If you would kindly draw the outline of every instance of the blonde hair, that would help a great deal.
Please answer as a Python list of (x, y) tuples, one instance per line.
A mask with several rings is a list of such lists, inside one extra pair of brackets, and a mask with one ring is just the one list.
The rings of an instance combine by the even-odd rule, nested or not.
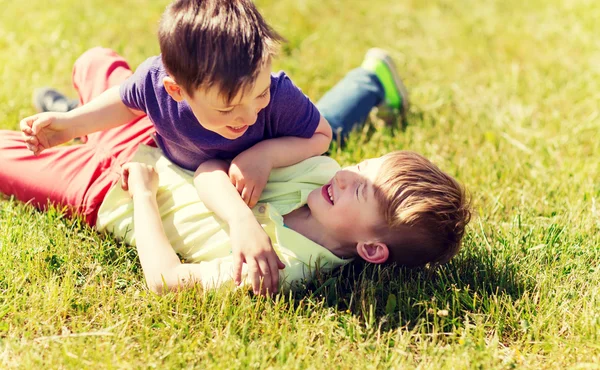
[(464, 233), (471, 216), (470, 206), (464, 188), (453, 178), (442, 171), (427, 159), (416, 153), (408, 151), (398, 151), (387, 154), (375, 182), (375, 195), (383, 211), (386, 224), (382, 233), (382, 242), (386, 243), (390, 252), (387, 262), (407, 266), (417, 266), (429, 263), (445, 263), (459, 251)]

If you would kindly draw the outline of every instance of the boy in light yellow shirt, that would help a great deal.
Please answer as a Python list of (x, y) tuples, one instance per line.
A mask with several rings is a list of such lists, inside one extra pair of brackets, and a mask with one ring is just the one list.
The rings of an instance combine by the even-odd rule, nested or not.
[[(332, 158), (314, 157), (289, 167), (274, 170), (258, 204), (252, 209), (256, 218), (271, 239), (275, 250), (287, 267), (280, 271), (282, 284), (288, 288), (300, 279), (310, 279), (317, 267), (326, 271), (347, 263), (357, 257), (372, 263), (397, 263), (410, 266), (445, 262), (457, 253), (470, 213), (462, 187), (425, 158), (413, 152), (398, 151), (342, 169)], [(110, 190), (98, 213), (97, 228), (111, 232), (116, 236), (137, 247), (147, 283), (151, 290), (161, 292), (199, 283), (208, 288), (232, 281), (233, 264), (228, 226), (204, 206), (195, 192), (191, 173), (172, 164), (155, 149), (141, 146), (132, 161), (124, 166), (122, 189), (116, 185)]]

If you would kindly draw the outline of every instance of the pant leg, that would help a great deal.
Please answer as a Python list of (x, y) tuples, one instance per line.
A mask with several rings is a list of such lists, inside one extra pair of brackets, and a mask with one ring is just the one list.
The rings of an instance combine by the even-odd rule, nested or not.
[(132, 71), (124, 58), (112, 50), (107, 48), (95, 47), (84, 52), (75, 62), (72, 73), (72, 79), (73, 85), (78, 93), (81, 105), (86, 104), (94, 98), (98, 96), (109, 88), (120, 84), (132, 75)]
[[(98, 210), (107, 192), (120, 177), (120, 166), (130, 158), (139, 143), (151, 143), (150, 133), (154, 128), (147, 118), (143, 117), (118, 128), (91, 134), (87, 144), (64, 146), (48, 149), (38, 156), (33, 156), (24, 143), (20, 133), (0, 130), (0, 192), (11, 195), (24, 202), (29, 202), (43, 210), (49, 203), (66, 208), (69, 214), (81, 214), (90, 225), (95, 225)], [(125, 60), (110, 49), (95, 48), (86, 52), (76, 61), (73, 72), (73, 83), (79, 94), (81, 103), (85, 104), (109, 88), (119, 84), (132, 74)]]
[[(111, 49), (97, 47), (87, 51), (78, 58), (74, 65), (73, 72), (73, 84), (78, 93), (82, 105), (87, 103), (111, 87), (119, 85), (133, 74), (124, 58)], [(151, 135), (156, 131), (147, 116), (143, 116), (133, 121), (113, 129), (89, 134), (87, 144), (101, 146), (110, 150), (112, 156), (119, 157), (123, 151), (131, 152), (140, 143), (154, 145)]]
[(0, 130), (0, 192), (9, 195), (14, 195), (18, 200), (29, 203), (42, 210), (49, 204), (65, 207), (68, 215), (79, 214), (91, 225), (95, 225), (96, 217), (98, 209), (110, 187), (119, 179), (119, 166), (116, 166), (115, 158), (110, 156), (107, 151), (99, 151), (96, 147), (82, 144), (69, 146), (62, 146), (48, 149), (37, 156), (33, 156), (24, 143), (20, 132)]
[(350, 72), (320, 99), (317, 106), (322, 115), (328, 120), (333, 130), (334, 140), (339, 140), (343, 141), (348, 134), (356, 127), (364, 123), (372, 108), (376, 106), (382, 102), (385, 96), (383, 87), (376, 75), (362, 68), (356, 68)]

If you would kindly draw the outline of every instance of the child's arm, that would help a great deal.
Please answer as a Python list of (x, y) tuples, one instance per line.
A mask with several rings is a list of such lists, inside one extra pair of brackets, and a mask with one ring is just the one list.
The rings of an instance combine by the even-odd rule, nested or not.
[(220, 160), (209, 160), (199, 166), (194, 177), (194, 183), (200, 198), (205, 204), (207, 208), (211, 210), (229, 225), (233, 259), (233, 274), (234, 280), (237, 284), (241, 283), (242, 266), (245, 261), (248, 267), (248, 276), (255, 293), (274, 293), (278, 290), (279, 278), (279, 270), (285, 267), (273, 249), (269, 238), (254, 216), (252, 212), (242, 200), (227, 176), (228, 163)]
[(150, 290), (159, 294), (184, 287), (190, 286), (196, 283), (202, 283), (202, 278), (206, 273), (200, 264), (182, 264), (168, 240), (165, 234), (156, 199), (156, 195), (158, 187), (158, 175), (151, 166), (138, 163), (127, 163), (123, 168), (123, 180), (122, 185), (124, 189), (128, 190), (133, 199), (134, 209), (134, 226), (136, 234), (136, 244), (141, 264), (147, 284)]
[(283, 137), (262, 141), (238, 155), (232, 162), (228, 172), (230, 179), (246, 204), (251, 208), (257, 203), (263, 190), (266, 185), (271, 169), (292, 165), (310, 157), (324, 153), (329, 147), (332, 136), (332, 130), (325, 118), (321, 116), (319, 123), (312, 137), (308, 138), (290, 137)]
[(93, 132), (105, 130), (125, 124), (140, 116), (142, 112), (131, 110), (122, 102), (119, 91), (119, 85), (109, 89), (88, 103), (73, 110), (65, 113), (55, 112), (46, 112), (25, 118), (20, 123), (20, 129), (24, 133), (26, 145), (36, 155), (49, 148), (66, 142), (76, 137), (83, 136)]

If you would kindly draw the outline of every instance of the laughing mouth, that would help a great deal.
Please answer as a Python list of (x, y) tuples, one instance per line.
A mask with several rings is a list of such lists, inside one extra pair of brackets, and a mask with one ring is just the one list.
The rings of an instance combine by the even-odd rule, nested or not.
[(244, 131), (248, 126), (249, 125), (242, 125), (240, 126), (227, 126), (229, 129), (237, 133)]
[(331, 205), (334, 205), (334, 201), (333, 192), (331, 185), (332, 184), (327, 184), (323, 187), (323, 191), (322, 192), (325, 199), (329, 201)]

